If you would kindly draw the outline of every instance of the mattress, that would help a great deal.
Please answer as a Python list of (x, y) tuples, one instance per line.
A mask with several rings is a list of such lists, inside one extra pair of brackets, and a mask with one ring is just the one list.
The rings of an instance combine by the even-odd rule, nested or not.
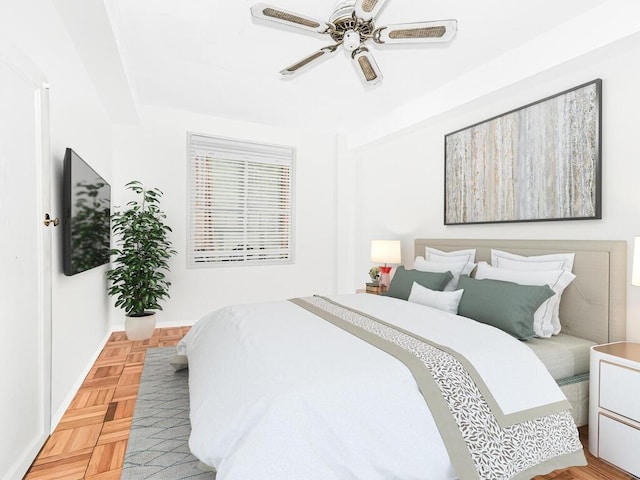
[(547, 368), (553, 377), (559, 384), (568, 383), (567, 379), (589, 373), (589, 358), (591, 345), (592, 346), (597, 344), (594, 342), (566, 334), (561, 333), (550, 338), (534, 338), (524, 342), (538, 357)]
[(587, 425), (588, 421), (589, 375), (589, 363), (590, 347), (596, 344), (595, 342), (566, 334), (560, 333), (559, 335), (548, 338), (534, 338), (524, 342), (544, 364), (571, 404), (572, 408), (571, 414), (577, 426)]

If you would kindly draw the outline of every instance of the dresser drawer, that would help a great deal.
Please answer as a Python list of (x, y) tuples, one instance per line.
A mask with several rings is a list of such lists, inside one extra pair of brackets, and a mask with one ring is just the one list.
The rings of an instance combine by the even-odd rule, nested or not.
[(636, 421), (640, 421), (640, 384), (640, 371), (632, 368), (613, 364), (603, 360), (600, 363), (600, 387), (599, 406), (602, 408)]
[(640, 429), (636, 428), (613, 419), (601, 414), (599, 417), (599, 457), (619, 467), (636, 476), (640, 476), (640, 457), (637, 452), (640, 452)]

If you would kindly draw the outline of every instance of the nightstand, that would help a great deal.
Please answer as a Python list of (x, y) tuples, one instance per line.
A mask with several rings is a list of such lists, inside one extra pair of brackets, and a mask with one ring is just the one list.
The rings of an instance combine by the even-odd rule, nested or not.
[(640, 343), (618, 342), (592, 347), (590, 355), (589, 432), (589, 451), (594, 455), (636, 476), (640, 475)]
[(368, 293), (378, 295), (388, 290), (389, 289), (385, 286), (376, 285), (376, 286), (371, 285), (367, 285), (365, 289), (359, 289), (355, 292), (358, 293)]

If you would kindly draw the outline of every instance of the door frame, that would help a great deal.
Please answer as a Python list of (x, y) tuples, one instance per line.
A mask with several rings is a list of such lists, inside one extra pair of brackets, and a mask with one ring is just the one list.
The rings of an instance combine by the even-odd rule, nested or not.
[(40, 217), (34, 219), (42, 227), (37, 229), (37, 258), (38, 272), (36, 300), (38, 305), (39, 329), (37, 341), (38, 346), (39, 382), (43, 410), (39, 413), (42, 430), (36, 434), (31, 444), (15, 462), (5, 478), (21, 478), (27, 471), (51, 433), (52, 385), (52, 242), (51, 227), (46, 227), (42, 222), (45, 212), (51, 212), (51, 189), (52, 165), (50, 153), (49, 87), (45, 77), (26, 55), (0, 35), (0, 62), (14, 72), (18, 78), (33, 90), (33, 101), (36, 130), (34, 137), (35, 141), (35, 157), (37, 202), (40, 212), (33, 212)]

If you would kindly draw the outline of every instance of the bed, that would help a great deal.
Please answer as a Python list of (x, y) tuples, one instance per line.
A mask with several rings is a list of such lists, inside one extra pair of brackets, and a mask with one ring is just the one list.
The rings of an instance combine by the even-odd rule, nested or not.
[(575, 426), (586, 414), (585, 372), (580, 373), (585, 349), (592, 344), (625, 338), (626, 242), (566, 241), (517, 241), (420, 239), (415, 242), (417, 256), (427, 245), (446, 251), (475, 247), (478, 260), (489, 259), (489, 248), (498, 248), (528, 256), (560, 251), (575, 252), (575, 281), (563, 292), (561, 310), (563, 333), (550, 339), (521, 342), (500, 330), (466, 318), (397, 299), (361, 294), (310, 297), (279, 302), (227, 307), (202, 318), (179, 344), (177, 354), (188, 356), (192, 430), (189, 448), (205, 464), (217, 469), (217, 480), (320, 479), (523, 479), (585, 461)]
[(627, 245), (625, 241), (565, 240), (508, 240), (486, 239), (479, 240), (457, 239), (416, 239), (415, 244), (416, 255), (422, 254), (427, 246), (447, 251), (469, 248), (476, 248), (476, 261), (491, 261), (491, 249), (499, 249), (526, 256), (541, 255), (562, 252), (575, 252), (573, 270), (576, 277), (563, 293), (560, 308), (560, 317), (562, 325), (562, 333), (549, 339), (532, 339), (526, 343), (539, 356), (572, 404), (572, 414), (578, 427), (588, 423), (589, 350), (592, 345), (624, 340), (626, 336)]

